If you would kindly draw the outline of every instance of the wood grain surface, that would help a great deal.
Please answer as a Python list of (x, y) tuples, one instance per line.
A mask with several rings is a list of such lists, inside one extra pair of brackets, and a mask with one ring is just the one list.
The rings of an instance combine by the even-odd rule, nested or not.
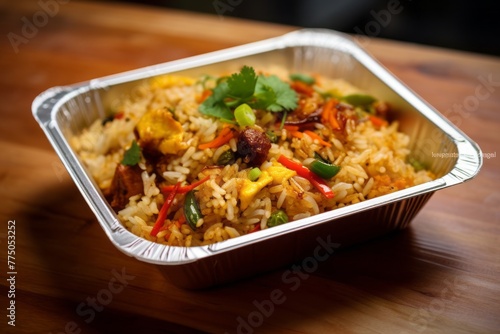
[[(155, 266), (125, 256), (111, 244), (32, 116), (31, 103), (40, 92), (53, 86), (63, 85), (220, 49), (283, 34), (296, 28), (209, 15), (200, 15), (138, 6), (57, 0), (35, 1), (4, 1), (0, 2), (0, 200), (0, 333), (415, 333), (500, 333), (500, 156), (486, 159), (479, 175), (472, 181), (436, 193), (407, 229), (334, 254), (314, 272), (302, 278), (292, 287), (281, 279), (286, 268), (214, 289), (190, 292), (170, 285)], [(360, 43), (392, 72), (477, 142), (485, 153), (500, 154), (500, 59), (478, 55), (364, 37)], [(15, 298), (8, 297), (12, 289), (7, 261), (9, 221), (15, 221)], [(8, 325), (9, 305), (15, 299), (15, 327)], [(284, 293), (278, 297), (272, 294), (277, 288)]]

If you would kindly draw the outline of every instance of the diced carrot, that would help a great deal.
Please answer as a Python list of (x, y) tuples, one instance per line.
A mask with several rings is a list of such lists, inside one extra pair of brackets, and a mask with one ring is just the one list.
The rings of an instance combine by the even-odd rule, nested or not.
[(329, 116), (330, 110), (323, 107), (323, 110), (321, 116), (321, 122), (325, 125), (329, 123)]
[(316, 140), (322, 145), (327, 147), (331, 147), (333, 145), (332, 144), (325, 141), (317, 134), (310, 130), (305, 130), (304, 132), (296, 131), (290, 131), (290, 133), (292, 136), (293, 137), (299, 138), (303, 138), (304, 134), (306, 134), (314, 140)]
[(166, 224), (162, 226), (159, 230), (159, 232), (166, 230), (168, 230), (170, 228), (171, 224), (170, 222), (170, 224)]
[(330, 116), (329, 121), (332, 127), (332, 129), (337, 130), (341, 130), (341, 127), (339, 123), (338, 124), (337, 115), (337, 109), (333, 108), (330, 114)]
[[(170, 230), (170, 228), (174, 225), (179, 229), (180, 229), (182, 225), (186, 222), (184, 214), (181, 214), (177, 220), (175, 220), (168, 224), (166, 224), (159, 229), (159, 232), (166, 230)], [(165, 241), (166, 239), (167, 241), (171, 234), (171, 232), (169, 231), (164, 237)]]
[(202, 103), (210, 96), (212, 95), (212, 90), (208, 89), (205, 89), (199, 97), (198, 96), (197, 102), (201, 104)]
[(227, 143), (232, 139), (234, 135), (232, 129), (229, 127), (224, 127), (217, 137), (213, 140), (209, 142), (201, 144), (197, 147), (201, 150), (203, 150), (207, 148), (216, 148), (221, 146)]
[(301, 81), (293, 81), (290, 86), (294, 90), (298, 93), (301, 94), (311, 97), (312, 96), (314, 92), (314, 88), (311, 86)]
[(381, 174), (383, 175), (376, 175), (375, 174), (374, 179), (377, 185), (382, 186), (389, 186), (391, 183), (392, 182), (390, 176), (386, 174)]
[(341, 130), (341, 127), (337, 120), (337, 111), (336, 106), (338, 102), (336, 99), (331, 99), (327, 101), (323, 107), (323, 110), (321, 119), (323, 124), (327, 125), (327, 124), (331, 126), (333, 130)]
[(384, 127), (388, 125), (388, 122), (385, 120), (379, 117), (373, 115), (369, 115), (369, 118), (372, 123), (375, 127)]
[(284, 125), (284, 127), (282, 128), (286, 129), (286, 130), (291, 132), (295, 131), (299, 131), (299, 126), (295, 125)]
[(185, 215), (183, 214), (181, 214), (178, 219), (177, 222), (181, 223), (180, 224), (178, 227), (180, 228), (180, 225), (184, 224), (186, 221)]
[(406, 178), (401, 177), (401, 178), (396, 179), (394, 182), (394, 186), (400, 190), (406, 188), (408, 184)]
[(322, 85), (322, 79), (320, 75), (318, 74), (313, 74), (312, 76), (315, 80), (315, 85), (321, 87)]
[[(181, 219), (175, 221), (174, 223), (177, 227), (178, 228), (180, 229), (182, 224), (185, 222), (185, 217), (182, 222)], [(184, 217), (184, 215), (181, 215), (181, 217)]]
[(303, 133), (299, 131), (290, 131), (290, 134), (294, 137), (299, 138), (303, 138)]
[(306, 130), (303, 132), (312, 138), (312, 139), (316, 140), (322, 145), (327, 147), (331, 147), (333, 145), (330, 143), (325, 141), (317, 134), (312, 131), (308, 130)]

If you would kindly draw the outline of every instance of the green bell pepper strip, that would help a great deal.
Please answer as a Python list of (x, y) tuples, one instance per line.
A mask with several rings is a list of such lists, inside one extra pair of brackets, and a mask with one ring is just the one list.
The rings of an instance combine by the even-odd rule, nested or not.
[(187, 221), (190, 227), (194, 230), (197, 228), (197, 222), (203, 217), (201, 212), (193, 190), (191, 190), (186, 194), (184, 206), (184, 213)]
[(316, 159), (308, 166), (309, 170), (310, 170), (315, 174), (324, 179), (330, 179), (336, 175), (340, 170), (340, 166), (334, 165), (335, 164), (330, 164), (320, 160)]

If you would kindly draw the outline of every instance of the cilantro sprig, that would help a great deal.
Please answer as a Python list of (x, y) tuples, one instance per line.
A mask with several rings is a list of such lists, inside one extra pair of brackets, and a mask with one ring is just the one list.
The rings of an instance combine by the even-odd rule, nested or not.
[(248, 66), (244, 66), (239, 73), (235, 73), (226, 79), (220, 82), (213, 90), (212, 95), (205, 100), (200, 106), (199, 111), (203, 114), (227, 120), (234, 120), (233, 110), (238, 106), (245, 103), (254, 109), (260, 109), (275, 112), (281, 112), (297, 108), (298, 97), (297, 93), (291, 88), (289, 84), (283, 81), (275, 75), (267, 76), (261, 75), (257, 76), (254, 69)]
[(252, 67), (244, 66), (240, 71), (240, 73), (235, 73), (230, 76), (227, 80), (228, 92), (228, 97), (235, 99), (235, 103), (237, 101), (246, 102), (250, 100), (253, 96), (258, 79), (256, 75), (255, 71)]
[(296, 108), (298, 99), (297, 93), (291, 88), (289, 84), (282, 81), (275, 75), (266, 77), (264, 76), (259, 76), (255, 90), (256, 104), (260, 109), (265, 109), (272, 112), (280, 112), (286, 110), (292, 110)]
[(131, 166), (137, 165), (140, 161), (141, 157), (141, 151), (140, 147), (136, 141), (134, 139), (130, 147), (125, 151), (124, 156), (121, 162), (122, 165), (126, 165)]

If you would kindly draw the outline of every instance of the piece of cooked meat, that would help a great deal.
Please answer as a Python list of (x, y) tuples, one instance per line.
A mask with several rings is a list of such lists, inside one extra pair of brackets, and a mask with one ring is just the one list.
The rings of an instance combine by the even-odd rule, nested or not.
[(267, 135), (262, 131), (252, 128), (248, 127), (241, 131), (238, 137), (237, 148), (237, 153), (243, 158), (243, 162), (249, 165), (254, 166), (260, 166), (267, 158), (267, 156), (271, 147), (271, 143)]
[(141, 175), (142, 171), (139, 166), (126, 166), (118, 163), (109, 191), (109, 199), (111, 207), (115, 210), (118, 211), (124, 208), (128, 202), (130, 197), (138, 194), (142, 194), (144, 188)]

